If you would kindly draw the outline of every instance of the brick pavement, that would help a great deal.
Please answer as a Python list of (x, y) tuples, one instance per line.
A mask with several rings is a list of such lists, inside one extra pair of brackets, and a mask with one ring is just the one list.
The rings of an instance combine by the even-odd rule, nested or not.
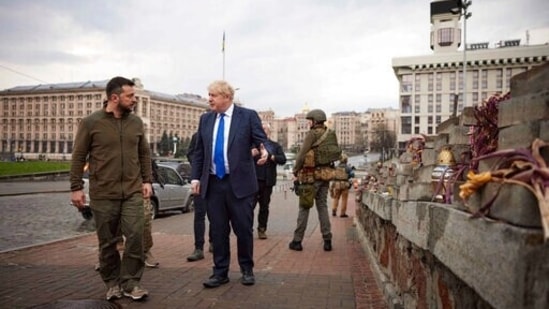
[[(334, 250), (330, 252), (323, 251), (316, 210), (311, 210), (309, 224), (303, 244), (304, 250), (300, 252), (289, 250), (288, 244), (292, 237), (297, 215), (297, 198), (282, 185), (273, 195), (267, 240), (255, 240), (255, 264), (256, 286), (243, 286), (238, 282), (240, 275), (236, 257), (236, 241), (232, 235), (232, 261), (229, 275), (231, 282), (216, 289), (204, 289), (201, 284), (211, 273), (212, 259), (208, 252), (204, 260), (191, 263), (184, 258), (193, 250), (193, 235), (188, 233), (158, 231), (153, 224), (154, 252), (161, 264), (158, 269), (147, 269), (141, 281), (150, 292), (150, 296), (145, 302), (133, 302), (126, 298), (115, 301), (121, 308), (332, 308), (388, 308), (382, 292), (376, 282), (376, 278), (358, 239), (353, 217), (355, 211), (354, 194), (350, 194), (348, 210), (349, 218), (331, 217)], [(75, 238), (0, 254), (0, 308), (22, 308), (64, 300), (104, 299), (105, 288), (93, 266), (97, 259), (97, 243), (94, 233)]]

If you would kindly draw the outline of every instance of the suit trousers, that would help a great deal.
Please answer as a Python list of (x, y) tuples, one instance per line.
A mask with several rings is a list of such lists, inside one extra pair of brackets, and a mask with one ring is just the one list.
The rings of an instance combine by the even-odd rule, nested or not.
[(209, 181), (206, 198), (206, 207), (208, 218), (210, 222), (210, 231), (212, 236), (214, 265), (213, 270), (213, 275), (227, 278), (230, 264), (230, 232), (232, 227), (237, 239), (237, 251), (238, 261), (241, 271), (252, 271), (254, 266), (253, 255), (253, 240), (254, 194), (243, 198), (237, 198), (233, 192), (230, 181), (230, 175), (226, 175), (223, 179), (218, 179), (215, 175), (211, 175)]
[(256, 196), (257, 198), (257, 204), (259, 204), (259, 210), (257, 220), (258, 218), (258, 231), (267, 231), (267, 226), (269, 214), (269, 207), (271, 199), (271, 195), (273, 190), (273, 186), (268, 186), (264, 180), (258, 180), (258, 184), (259, 190)]
[[(193, 225), (194, 235), (195, 242), (194, 240), (195, 249), (204, 250), (205, 236), (205, 231), (206, 223), (205, 225), (206, 215), (206, 203), (204, 199), (199, 195), (193, 195), (194, 213), (194, 221)], [(212, 242), (211, 229), (209, 232), (209, 241)]]

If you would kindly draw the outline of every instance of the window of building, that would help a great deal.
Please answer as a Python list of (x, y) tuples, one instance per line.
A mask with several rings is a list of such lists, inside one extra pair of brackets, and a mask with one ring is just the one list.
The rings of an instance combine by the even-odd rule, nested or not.
[(411, 116), (404, 116), (406, 117), (401, 117), (401, 134), (411, 134), (412, 130), (412, 127)]
[(511, 68), (507, 68), (506, 71), (505, 85), (506, 89), (510, 89), (510, 82), (512, 75), (512, 70)]
[(441, 91), (442, 89), (442, 73), (437, 73), (436, 76), (436, 91)]
[(451, 72), (450, 75), (450, 90), (456, 90), (456, 74), (455, 72)]
[(401, 90), (401, 92), (411, 92), (412, 90), (412, 75), (410, 74), (404, 74), (406, 75), (402, 75)]
[(496, 69), (496, 88), (498, 89), (502, 89), (503, 83), (503, 70), (501, 69)]
[(433, 73), (429, 73), (428, 76), (428, 91), (432, 92), (433, 90), (433, 80), (434, 76), (433, 76), (434, 74)]
[(405, 96), (401, 96), (401, 112), (404, 113), (411, 113), (410, 95), (406, 95)]
[(433, 96), (434, 95), (430, 94), (428, 96), (428, 113), (433, 113)]
[(416, 92), (420, 92), (421, 90), (421, 75), (419, 74), (415, 74), (415, 80), (414, 87)]
[(486, 70), (482, 70), (481, 75), (481, 88), (483, 89), (487, 89), (488, 85), (488, 71)]
[(473, 77), (472, 88), (476, 90), (477, 89), (479, 88), (479, 72), (478, 70), (474, 70), (472, 74)]
[(437, 42), (439, 46), (449, 46), (453, 44), (454, 40), (454, 35), (455, 31), (454, 28), (440, 28), (442, 29), (438, 29)]
[(442, 95), (440, 94), (436, 94), (435, 99), (436, 100), (435, 103), (436, 104), (435, 107), (437, 113), (441, 113), (442, 112), (442, 108), (441, 99)]

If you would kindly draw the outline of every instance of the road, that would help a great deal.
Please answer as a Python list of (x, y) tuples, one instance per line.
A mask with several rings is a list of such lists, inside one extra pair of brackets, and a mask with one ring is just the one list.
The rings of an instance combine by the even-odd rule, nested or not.
[[(53, 191), (48, 193), (44, 193), (0, 196), (0, 252), (8, 251), (20, 248), (69, 238), (94, 232), (95, 228), (93, 220), (85, 220), (77, 210), (69, 204), (70, 192), (54, 192), (66, 188), (64, 183), (52, 181), (48, 182), (33, 183), (30, 190)], [(153, 221), (153, 233), (165, 233), (183, 235), (193, 235), (193, 213), (182, 213), (178, 211), (171, 211), (160, 215)], [(22, 186), (28, 187), (32, 184), (2, 183), (1, 193), (12, 192), (23, 193)], [(293, 194), (289, 189), (290, 181), (279, 180), (275, 192), (284, 190), (289, 194)], [(276, 229), (273, 224), (273, 233)]]
[[(28, 182), (22, 183), (12, 182), (0, 184), (0, 252), (12, 250), (18, 248), (40, 244), (90, 233), (95, 231), (93, 220), (85, 220), (77, 210), (69, 204), (70, 197), (67, 181), (45, 181), (43, 182)], [(153, 232), (187, 235), (193, 235), (193, 213), (183, 214), (177, 210), (159, 216), (153, 223)], [(367, 158), (363, 156), (354, 156), (349, 158), (349, 163), (358, 167), (366, 161), (371, 163), (377, 154), (369, 154)], [(290, 179), (278, 179), (278, 191), (290, 188)], [(287, 224), (277, 225), (273, 216), (270, 232), (283, 232), (282, 227), (287, 228)], [(27, 194), (31, 192), (49, 192), (50, 193)], [(315, 216), (311, 216), (311, 224), (316, 220)], [(279, 225), (281, 227), (281, 231), (275, 231)], [(288, 190), (286, 194), (294, 194)]]

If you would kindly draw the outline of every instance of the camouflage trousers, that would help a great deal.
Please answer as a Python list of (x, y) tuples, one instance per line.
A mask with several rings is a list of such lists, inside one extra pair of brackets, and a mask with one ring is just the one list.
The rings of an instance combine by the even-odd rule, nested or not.
[(153, 211), (151, 202), (150, 198), (146, 198), (148, 199), (144, 199), (144, 220), (143, 243), (143, 248), (145, 253), (149, 252), (153, 245), (152, 232), (152, 211)]

